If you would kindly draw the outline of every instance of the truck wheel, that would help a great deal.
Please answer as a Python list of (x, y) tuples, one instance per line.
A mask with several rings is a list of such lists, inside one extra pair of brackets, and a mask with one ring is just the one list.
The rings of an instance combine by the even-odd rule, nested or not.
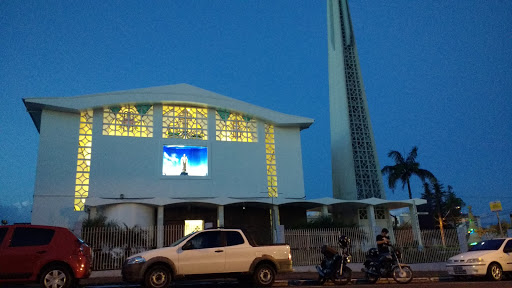
[(72, 275), (66, 267), (59, 265), (51, 266), (45, 269), (41, 275), (40, 280), (40, 284), (42, 288), (68, 288), (72, 286), (74, 280)]
[(502, 280), (503, 276), (503, 271), (500, 265), (496, 263), (491, 263), (488, 268), (487, 271), (487, 277), (491, 280), (498, 281)]
[(146, 272), (144, 282), (145, 280), (145, 287), (158, 288), (166, 287), (170, 285), (171, 279), (171, 274), (169, 270), (164, 266), (158, 265), (153, 267), (152, 267)]
[(261, 264), (259, 265), (258, 265), (254, 272), (253, 277), (254, 284), (258, 287), (268, 287), (272, 286), (272, 285), (275, 280), (275, 276), (276, 272), (275, 271), (270, 265), (266, 264)]

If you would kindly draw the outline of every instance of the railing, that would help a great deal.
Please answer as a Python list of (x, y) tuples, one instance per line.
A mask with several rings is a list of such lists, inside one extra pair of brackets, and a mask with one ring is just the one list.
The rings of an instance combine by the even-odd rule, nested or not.
[(127, 257), (144, 251), (157, 248), (158, 230), (160, 228), (163, 235), (163, 247), (167, 246), (184, 236), (184, 225), (170, 225), (172, 226), (123, 228), (117, 227), (98, 227), (84, 228), (81, 234), (82, 238), (91, 246), (93, 253), (93, 270), (97, 271), (102, 270), (114, 270), (121, 269), (122, 264)]
[[(338, 247), (337, 241), (340, 235), (345, 235), (351, 238), (351, 247), (350, 251), (353, 263), (360, 263), (364, 262), (366, 252), (371, 248), (376, 246), (375, 239), (369, 240), (370, 231), (368, 227), (362, 227), (358, 228), (307, 229), (301, 229), (285, 230), (285, 242), (290, 244), (294, 266), (305, 266), (316, 265), (321, 262), (322, 256), (320, 252), (321, 246), (325, 244), (334, 247)], [(421, 263), (444, 262), (450, 257), (460, 252), (456, 229), (445, 229), (445, 235), (446, 247), (442, 246), (441, 236), (439, 230), (427, 230), (421, 231), (424, 247), (420, 250), (416, 241), (414, 241), (412, 230), (398, 230), (394, 231), (396, 241), (395, 246), (399, 247), (402, 253), (402, 258), (405, 263)]]
[[(81, 236), (91, 247), (93, 251), (93, 270), (114, 270), (121, 269), (122, 264), (127, 257), (148, 250), (158, 248), (158, 235), (162, 235), (163, 247), (168, 246), (180, 238), (184, 236), (184, 225), (171, 225), (158, 227), (112, 228), (101, 227), (97, 228), (83, 228)], [(285, 242), (290, 245), (294, 266), (306, 266), (315, 265), (321, 262), (322, 258), (320, 251), (322, 245), (326, 244), (332, 247), (338, 247), (337, 241), (340, 235), (345, 235), (351, 239), (351, 247), (352, 261), (356, 263), (364, 263), (366, 251), (371, 248), (376, 246), (375, 240), (369, 238), (370, 232), (369, 227), (361, 227), (357, 228), (305, 229), (285, 229)], [(413, 236), (412, 230), (394, 230), (395, 245), (401, 249), (403, 261), (407, 263), (420, 263), (443, 262), (460, 252), (456, 229), (445, 229), (445, 237), (446, 247), (443, 247), (439, 230), (422, 230), (423, 249), (418, 249), (418, 245)]]

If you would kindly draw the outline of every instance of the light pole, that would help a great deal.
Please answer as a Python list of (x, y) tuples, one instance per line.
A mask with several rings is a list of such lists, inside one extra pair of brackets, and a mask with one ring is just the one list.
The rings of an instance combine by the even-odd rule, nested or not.
[(453, 209), (459, 209), (462, 207), (458, 206), (454, 206), (456, 207), (453, 207), (448, 211), (444, 217), (441, 217), (440, 211), (438, 214), (439, 221), (439, 225), (441, 234), (442, 242), (443, 247), (446, 247), (445, 238), (444, 230), (443, 225), (443, 223), (446, 218), (450, 213)]

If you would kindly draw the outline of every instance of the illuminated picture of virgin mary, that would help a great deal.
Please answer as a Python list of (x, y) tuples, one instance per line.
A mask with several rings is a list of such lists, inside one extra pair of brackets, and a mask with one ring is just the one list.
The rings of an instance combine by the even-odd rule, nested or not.
[(207, 147), (197, 146), (163, 145), (163, 158), (162, 175), (167, 176), (208, 176), (208, 162)]

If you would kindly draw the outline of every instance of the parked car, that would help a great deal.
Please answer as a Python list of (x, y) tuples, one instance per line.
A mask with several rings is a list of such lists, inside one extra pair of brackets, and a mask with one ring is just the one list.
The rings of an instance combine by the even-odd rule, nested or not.
[(17, 225), (0, 226), (0, 285), (7, 283), (22, 283), (39, 282), (43, 288), (66, 288), (75, 286), (79, 279), (89, 278), (91, 271), (92, 257), (90, 247), (84, 242), (73, 234), (69, 229), (61, 227), (44, 226), (25, 224), (15, 224)]
[(468, 276), (486, 276), (491, 280), (500, 281), (503, 277), (504, 272), (512, 272), (512, 238), (498, 238), (500, 239), (485, 240), (471, 246), (469, 251), (467, 252), (456, 255), (448, 259), (446, 266), (449, 274), (457, 278)]
[(168, 247), (151, 250), (131, 256), (124, 262), (122, 270), (123, 281), (134, 283), (140, 283), (147, 287), (166, 287), (173, 281), (177, 279), (214, 278), (237, 278), (246, 285), (252, 282), (258, 286), (271, 286), (274, 282), (276, 273), (292, 272), (292, 263), (289, 245), (284, 244), (280, 245), (258, 246), (241, 229), (225, 229), (217, 228), (192, 233), (182, 238)]

